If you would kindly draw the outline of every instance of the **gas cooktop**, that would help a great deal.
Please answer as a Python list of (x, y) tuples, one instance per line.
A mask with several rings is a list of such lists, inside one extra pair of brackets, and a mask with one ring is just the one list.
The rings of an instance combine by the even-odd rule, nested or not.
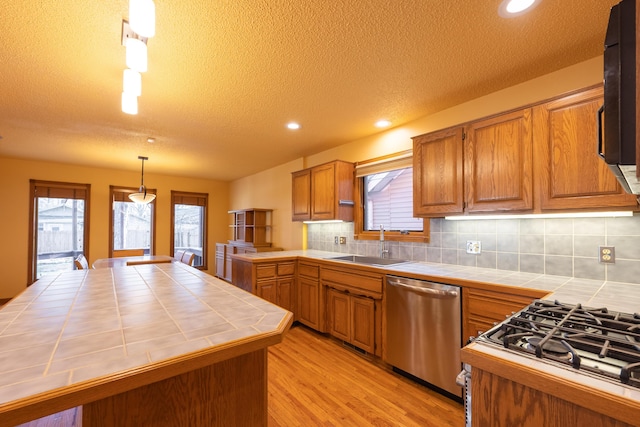
[(554, 301), (536, 300), (527, 307), (480, 336), (478, 340), (503, 347), (530, 357), (536, 357), (548, 362), (587, 372), (598, 377), (640, 388), (640, 315), (610, 311), (605, 308), (591, 308), (580, 305), (565, 304)]

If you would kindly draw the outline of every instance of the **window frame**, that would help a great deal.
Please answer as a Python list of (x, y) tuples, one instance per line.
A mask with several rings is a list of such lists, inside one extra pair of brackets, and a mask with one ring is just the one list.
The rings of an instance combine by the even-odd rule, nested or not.
[[(122, 199), (128, 199), (128, 194), (139, 192), (139, 188), (116, 186), (110, 184), (109, 197), (110, 202), (109, 205), (109, 257), (113, 257), (114, 245), (114, 226), (113, 205), (116, 195), (122, 195)], [(155, 199), (148, 204), (152, 204), (151, 221), (152, 221), (151, 234), (150, 255), (156, 255), (156, 210)], [(147, 193), (156, 194), (156, 189), (146, 189)], [(121, 202), (125, 200), (117, 200)]]
[(203, 232), (202, 265), (193, 267), (202, 270), (208, 270), (208, 199), (209, 193), (201, 193), (181, 191), (171, 190), (170, 224), (170, 253), (175, 255), (175, 205), (178, 204), (200, 206), (204, 207), (203, 218)]
[[(382, 168), (388, 167), (387, 171), (402, 168), (392, 166), (397, 162), (412, 156), (413, 149), (399, 152), (358, 162), (356, 162), (355, 183), (354, 194), (356, 195), (355, 199), (354, 214), (354, 239), (359, 240), (380, 240), (380, 232), (373, 230), (369, 231), (364, 229), (364, 192), (365, 188), (364, 183), (364, 176), (358, 176), (358, 168), (365, 168), (374, 165), (378, 166)], [(430, 223), (429, 218), (422, 218), (423, 226), (423, 231), (411, 231), (407, 234), (402, 234), (398, 231), (385, 231), (385, 240), (389, 241), (423, 243), (430, 243)]]
[[(38, 224), (35, 217), (36, 211), (36, 202), (38, 197), (42, 197), (78, 199), (84, 200), (84, 219), (83, 242), (83, 253), (87, 259), (89, 259), (90, 215), (90, 206), (91, 184), (75, 183), (30, 179), (30, 193), (29, 198), (30, 202), (29, 213), (30, 225), (29, 229), (27, 286), (33, 284), (37, 279), (35, 275), (37, 271), (37, 254), (35, 253), (37, 249), (36, 239), (38, 238)], [(37, 193), (46, 191), (47, 195), (43, 196)], [(83, 195), (83, 197), (74, 197), (77, 195)]]

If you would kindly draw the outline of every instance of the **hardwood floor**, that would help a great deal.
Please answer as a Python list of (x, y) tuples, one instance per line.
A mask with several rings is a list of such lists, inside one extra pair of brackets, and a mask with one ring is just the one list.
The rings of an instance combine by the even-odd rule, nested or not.
[(351, 350), (340, 345), (334, 340), (316, 333), (303, 326), (294, 326), (286, 336), (284, 342), (269, 349), (269, 427), (314, 426), (464, 426), (464, 414), (462, 405), (431, 390), (366, 360)]
[[(290, 330), (283, 342), (269, 349), (268, 368), (268, 427), (322, 426), (327, 427), (366, 426), (423, 427), (464, 426), (464, 415), (462, 405), (365, 359), (354, 351), (340, 345), (337, 341), (317, 333), (303, 326), (297, 325)], [(75, 408), (21, 425), (21, 427), (76, 427), (81, 425), (81, 408)]]

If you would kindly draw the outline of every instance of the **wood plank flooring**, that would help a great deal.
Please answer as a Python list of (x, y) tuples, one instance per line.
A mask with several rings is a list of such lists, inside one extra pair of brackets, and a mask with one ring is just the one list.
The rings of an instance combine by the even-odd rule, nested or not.
[(269, 348), (269, 427), (312, 426), (464, 426), (464, 414), (462, 405), (371, 362), (335, 341), (302, 326), (293, 326), (282, 343)]
[[(462, 405), (365, 359), (362, 355), (340, 345), (337, 341), (313, 331), (303, 326), (297, 325), (290, 330), (283, 342), (269, 349), (268, 370), (268, 427), (321, 426), (325, 427), (366, 426), (423, 427), (464, 426), (464, 415)], [(70, 410), (22, 425), (21, 427), (75, 427), (81, 425), (81, 407)]]

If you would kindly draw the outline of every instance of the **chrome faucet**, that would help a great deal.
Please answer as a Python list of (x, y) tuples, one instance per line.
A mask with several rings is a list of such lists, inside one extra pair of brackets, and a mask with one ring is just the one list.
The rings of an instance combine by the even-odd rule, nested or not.
[(380, 258), (384, 258), (385, 254), (389, 254), (389, 250), (385, 248), (384, 229), (384, 227), (381, 223), (380, 228)]

